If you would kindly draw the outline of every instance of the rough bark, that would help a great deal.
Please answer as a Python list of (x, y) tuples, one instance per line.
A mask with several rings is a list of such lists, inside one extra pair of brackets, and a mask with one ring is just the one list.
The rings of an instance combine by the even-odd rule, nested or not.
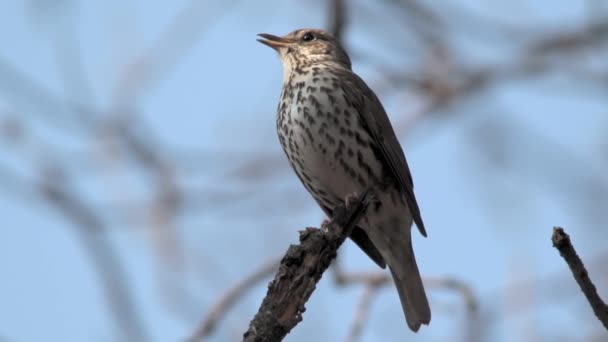
[(568, 265), (574, 277), (588, 301), (596, 316), (608, 331), (608, 307), (602, 300), (598, 294), (595, 286), (591, 280), (585, 267), (582, 261), (571, 243), (569, 235), (565, 233), (563, 229), (559, 227), (554, 227), (552, 238), (553, 246), (557, 249)]
[(290, 246), (282, 260), (274, 279), (270, 282), (267, 294), (244, 336), (243, 341), (251, 342), (256, 341), (281, 341), (302, 319), (306, 303), (314, 291), (319, 280), (332, 261), (336, 257), (337, 251), (364, 213), (372, 197), (371, 192), (367, 191), (355, 200), (348, 200), (346, 205), (334, 209), (334, 217), (329, 221), (322, 224), (321, 229), (313, 228), (308, 228), (300, 233), (300, 244)]

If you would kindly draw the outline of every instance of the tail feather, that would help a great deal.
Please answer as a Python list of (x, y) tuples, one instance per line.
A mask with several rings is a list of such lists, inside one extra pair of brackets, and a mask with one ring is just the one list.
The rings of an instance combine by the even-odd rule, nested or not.
[(412, 247), (411, 241), (408, 241), (407, 248), (396, 250), (391, 250), (391, 259), (389, 263), (389, 267), (397, 289), (404, 313), (407, 323), (411, 330), (417, 332), (422, 324), (428, 325), (430, 323), (431, 313), (422, 281), (416, 262)]

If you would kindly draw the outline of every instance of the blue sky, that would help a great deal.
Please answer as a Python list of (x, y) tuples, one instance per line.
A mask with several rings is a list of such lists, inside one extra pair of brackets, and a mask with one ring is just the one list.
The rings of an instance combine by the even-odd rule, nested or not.
[[(200, 317), (225, 289), (297, 240), (296, 230), (317, 225), (324, 217), (292, 174), (249, 182), (230, 176), (243, 158), (261, 153), (284, 161), (275, 134), (274, 112), (281, 85), (281, 68), (277, 55), (254, 40), (257, 32), (284, 34), (299, 27), (323, 27), (327, 21), (323, 2), (204, 2), (184, 14), (175, 29), (180, 32), (167, 49), (152, 50), (155, 60), (175, 67), (158, 69), (132, 92), (122, 81), (134, 58), (155, 47), (165, 29), (189, 2), (179, 1), (161, 5), (142, 2), (6, 1), (0, 8), (0, 119), (18, 118), (25, 130), (23, 142), (2, 141), (0, 165), (26, 184), (4, 177), (0, 199), (0, 216), (4, 218), (3, 237), (0, 241), (0, 270), (4, 272), (0, 288), (0, 336), (9, 341), (108, 341), (119, 337), (97, 274), (72, 225), (35, 195), (29, 181), (37, 178), (36, 166), (51, 160), (65, 164), (74, 187), (108, 219), (108, 228), (96, 238), (110, 240), (124, 265), (132, 294), (150, 341), (175, 341), (189, 335)], [(508, 82), (484, 91), (483, 95), (446, 109), (414, 126), (401, 140), (412, 171), (429, 238), (415, 237), (414, 245), (423, 275), (455, 277), (469, 284), (485, 306), (503, 318), (491, 328), (493, 341), (527, 340), (531, 333), (550, 338), (558, 325), (564, 336), (581, 339), (599, 328), (549, 239), (553, 225), (563, 225), (572, 236), (583, 260), (595, 260), (604, 254), (606, 188), (606, 90), (581, 87), (571, 79), (557, 75), (521, 82)], [(182, 267), (175, 269), (161, 258), (154, 226), (141, 220), (126, 220), (116, 213), (132, 204), (150, 201), (151, 183), (128, 162), (106, 160), (99, 148), (99, 137), (71, 120), (70, 102), (94, 109), (98, 119), (107, 119), (123, 108), (136, 118), (134, 131), (151, 132), (178, 165), (179, 186), (208, 201), (177, 217), (170, 231), (179, 242)], [(303, 322), (288, 337), (288, 341), (305, 341), (311, 336), (340, 341), (345, 336), (362, 288), (337, 288), (326, 276), (310, 301)], [(358, 52), (369, 52), (393, 66), (419, 61), (418, 51), (396, 52), (403, 48), (378, 36), (390, 25), (359, 1), (346, 37), (347, 46)], [(482, 8), (464, 0), (463, 5), (516, 26), (568, 27), (586, 15), (585, 9), (561, 2), (544, 12), (525, 2), (510, 6), (497, 2)], [(375, 300), (362, 341), (414, 339), (405, 327), (395, 291), (384, 289)], [(420, 340), (448, 340), (464, 331), (460, 297), (444, 290), (429, 289), (434, 322), (416, 337)], [(264, 282), (242, 299), (220, 324), (211, 341), (237, 340), (261, 301), (265, 288)], [(496, 62), (510, 55), (509, 43), (493, 50), (462, 33), (461, 41), (472, 60)], [(7, 76), (6, 62), (61, 99), (56, 104), (32, 99), (25, 87)], [(182, 287), (195, 296), (185, 316), (170, 311), (164, 282)], [(339, 252), (348, 270), (375, 270), (374, 265), (350, 243)], [(407, 112), (408, 98), (391, 91), (379, 94), (393, 120)], [(374, 88), (380, 76), (365, 60), (353, 58), (354, 67)], [(215, 196), (205, 197), (210, 190), (256, 194), (247, 200), (222, 202)], [(512, 283), (525, 282), (525, 291), (509, 293)], [(80, 58), (70, 50), (70, 41), (78, 42)], [(81, 60), (83, 73), (76, 71)]]

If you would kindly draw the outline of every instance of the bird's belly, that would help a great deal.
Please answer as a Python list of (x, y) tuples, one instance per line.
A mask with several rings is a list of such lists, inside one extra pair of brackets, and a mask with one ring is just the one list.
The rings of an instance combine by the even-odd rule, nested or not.
[(290, 118), (292, 123), (285, 140), (285, 151), (294, 169), (310, 193), (320, 201), (333, 206), (344, 200), (347, 196), (364, 190), (380, 177), (381, 168), (378, 160), (372, 149), (372, 140), (366, 131), (361, 127), (356, 113), (338, 112), (334, 106), (326, 106), (323, 97), (319, 96), (320, 102), (320, 107), (304, 109), (306, 102), (292, 105), (290, 109)]

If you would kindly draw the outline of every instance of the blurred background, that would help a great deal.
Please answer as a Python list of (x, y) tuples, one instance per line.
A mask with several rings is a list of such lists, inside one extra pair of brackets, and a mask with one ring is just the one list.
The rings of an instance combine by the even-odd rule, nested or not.
[[(608, 335), (594, 315), (550, 239), (553, 225), (565, 227), (604, 299), (608, 298), (608, 3), (604, 1), (476, 1), (468, 0), (236, 1), (178, 0), (170, 2), (45, 0), (13, 0), (0, 2), (0, 216), (3, 222), (0, 243), (0, 341), (128, 341), (239, 340), (261, 302), (276, 262), (305, 226), (318, 226), (324, 216), (289, 168), (275, 133), (275, 112), (282, 81), (282, 68), (274, 51), (256, 42), (256, 33), (284, 34), (301, 27), (325, 28), (337, 34), (352, 58), (354, 70), (374, 89), (384, 103), (407, 155), (429, 238), (414, 233), (414, 245), (433, 311), (432, 323), (415, 335), (406, 328), (396, 292), (388, 286), (374, 286), (359, 280), (337, 282), (330, 269), (307, 305), (304, 321), (287, 336), (287, 341), (607, 341)], [(381, 271), (350, 241), (340, 250), (339, 271), (345, 274), (374, 274)]]

